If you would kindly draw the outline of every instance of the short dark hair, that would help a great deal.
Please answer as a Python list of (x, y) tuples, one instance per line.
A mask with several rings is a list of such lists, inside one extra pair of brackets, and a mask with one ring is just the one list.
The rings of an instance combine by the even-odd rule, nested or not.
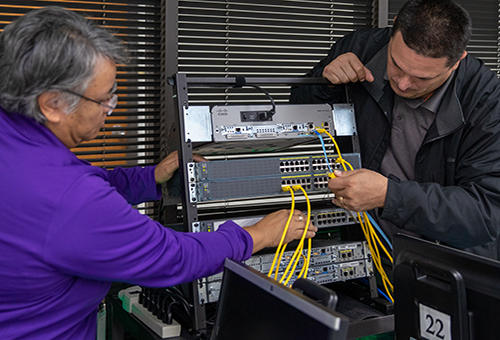
[(38, 106), (38, 96), (43, 93), (51, 91), (58, 92), (62, 101), (66, 103), (68, 112), (77, 105), (80, 98), (72, 95), (68, 95), (64, 90), (70, 90), (81, 93), (85, 91), (94, 74), (95, 66), (99, 58), (105, 58), (121, 64), (126, 61), (126, 52), (124, 48), (124, 44), (109, 32), (74, 12), (55, 6), (49, 6), (44, 8), (34, 10), (19, 18), (6, 26), (0, 37), (0, 73), (2, 77), (0, 83), (0, 106), (8, 112), (16, 112), (32, 118), (41, 123), (47, 121)]
[(392, 35), (396, 34), (399, 30), (406, 45), (422, 56), (434, 58), (441, 58), (446, 57), (448, 60), (447, 66), (450, 67), (458, 61), (459, 61), (466, 48), (471, 36), (472, 25), (469, 13), (456, 3), (450, 0), (409, 0), (401, 9), (395, 18)]

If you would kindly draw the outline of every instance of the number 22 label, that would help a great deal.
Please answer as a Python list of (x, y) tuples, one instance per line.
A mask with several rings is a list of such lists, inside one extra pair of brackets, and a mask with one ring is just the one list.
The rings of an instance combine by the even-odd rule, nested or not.
[(451, 335), (451, 320), (450, 316), (446, 314), (425, 305), (419, 303), (419, 314), (420, 336), (422, 338), (430, 340), (452, 340)]

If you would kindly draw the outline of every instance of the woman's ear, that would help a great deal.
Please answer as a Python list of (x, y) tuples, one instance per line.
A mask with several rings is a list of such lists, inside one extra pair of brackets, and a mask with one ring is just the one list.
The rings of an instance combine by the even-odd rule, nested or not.
[(60, 99), (60, 94), (57, 92), (45, 92), (38, 96), (38, 103), (41, 113), (46, 117), (47, 121), (56, 124), (60, 122), (62, 118), (62, 115), (66, 115), (62, 107), (62, 103)]

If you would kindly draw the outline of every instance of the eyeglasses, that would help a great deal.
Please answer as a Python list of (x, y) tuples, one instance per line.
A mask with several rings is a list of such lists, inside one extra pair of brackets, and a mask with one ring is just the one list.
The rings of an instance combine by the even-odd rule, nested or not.
[(106, 102), (100, 102), (87, 97), (77, 93), (70, 90), (63, 90), (63, 91), (79, 97), (92, 102), (96, 103), (109, 109), (106, 114), (108, 115), (108, 116), (112, 114), (113, 110), (116, 108), (118, 100), (118, 96), (114, 93), (111, 98)]

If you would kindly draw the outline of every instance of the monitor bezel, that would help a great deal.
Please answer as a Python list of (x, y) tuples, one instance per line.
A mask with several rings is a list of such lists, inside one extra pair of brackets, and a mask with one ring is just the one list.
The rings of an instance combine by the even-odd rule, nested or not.
[[(226, 258), (224, 266), (224, 275), (230, 271), (251, 283), (265, 292), (279, 299), (294, 308), (300, 309), (302, 313), (322, 324), (338, 334), (338, 339), (347, 339), (348, 324), (349, 322), (348, 318), (339, 313), (329, 309), (316, 301), (300, 293), (293, 289), (287, 287), (273, 279), (242, 263), (237, 262)], [(217, 308), (217, 315), (212, 335), (212, 339), (216, 339), (220, 324), (221, 316), (223, 312), (224, 304), (228, 303), (224, 297), (224, 291), (228, 288), (223, 279), (220, 293), (219, 304)]]
[[(425, 339), (420, 334), (419, 306), (423, 305), (451, 317), (451, 335), (454, 340), (477, 340), (476, 331), (481, 338), (485, 334), (497, 334), (500, 330), (500, 325), (494, 322), (489, 329), (480, 327), (478, 323), (483, 323), (489, 318), (489, 314), (478, 301), (495, 299), (497, 303), (494, 308), (496, 313), (500, 312), (500, 292), (497, 287), (500, 280), (500, 262), (444, 245), (403, 234), (396, 234), (394, 238), (394, 267), (395, 327), (397, 337), (406, 338)], [(440, 288), (443, 294), (437, 294)], [(488, 308), (493, 308), (492, 304)]]

